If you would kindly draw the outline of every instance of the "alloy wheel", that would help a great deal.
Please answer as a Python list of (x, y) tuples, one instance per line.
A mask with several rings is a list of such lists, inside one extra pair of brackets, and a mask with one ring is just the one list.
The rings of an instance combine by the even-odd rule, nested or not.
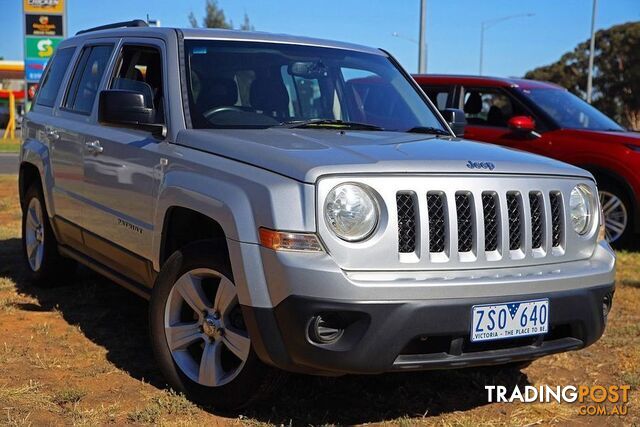
[(25, 243), (27, 259), (31, 270), (35, 272), (39, 271), (42, 265), (44, 254), (44, 233), (43, 210), (39, 199), (35, 197), (31, 199), (27, 208), (25, 228)]
[(170, 293), (165, 305), (164, 328), (167, 342), (174, 361), (183, 373), (191, 380), (203, 386), (216, 387), (229, 383), (241, 372), (249, 356), (250, 350), (250, 340), (243, 321), (236, 290), (232, 282), (222, 274), (214, 270), (206, 268), (198, 268), (185, 273), (177, 280)]
[(607, 191), (599, 191), (600, 202), (603, 212), (605, 224), (605, 231), (606, 239), (611, 243), (617, 241), (624, 233), (627, 227), (628, 221), (628, 213), (623, 201), (616, 195)]

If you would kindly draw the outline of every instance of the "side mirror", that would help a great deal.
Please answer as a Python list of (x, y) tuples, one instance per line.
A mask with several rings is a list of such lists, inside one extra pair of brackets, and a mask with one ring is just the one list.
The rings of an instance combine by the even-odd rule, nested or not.
[(148, 105), (142, 92), (115, 89), (100, 91), (98, 113), (98, 121), (103, 124), (119, 126), (150, 131), (154, 136), (161, 137), (166, 137), (166, 126), (154, 123), (155, 114), (155, 110)]
[(440, 112), (456, 136), (462, 137), (464, 135), (466, 124), (467, 124), (465, 116), (464, 111), (460, 109), (448, 108)]
[(535, 131), (535, 121), (531, 117), (527, 116), (515, 116), (508, 120), (508, 127), (512, 130), (516, 132), (521, 132), (525, 133)]

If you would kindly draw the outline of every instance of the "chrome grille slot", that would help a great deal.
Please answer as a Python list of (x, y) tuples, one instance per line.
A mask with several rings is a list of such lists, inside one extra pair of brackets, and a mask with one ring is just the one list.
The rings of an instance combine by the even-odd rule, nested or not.
[(444, 194), (440, 192), (429, 192), (427, 195), (427, 202), (429, 229), (429, 251), (433, 253), (439, 253), (444, 252), (445, 248), (446, 234), (446, 223), (445, 200)]
[(542, 194), (539, 192), (530, 192), (529, 195), (531, 222), (531, 243), (533, 249), (538, 249), (542, 247), (544, 235), (544, 215)]
[(472, 196), (467, 192), (460, 192), (455, 195), (457, 219), (458, 241), (458, 252), (469, 252), (473, 249), (474, 234), (474, 230), (472, 204)]
[(521, 248), (522, 238), (522, 219), (521, 198), (519, 193), (509, 192), (507, 195), (507, 206), (509, 229), (509, 250), (517, 250)]
[(562, 212), (563, 210), (561, 194), (562, 193), (555, 191), (549, 193), (550, 201), (551, 212), (552, 232), (552, 247), (560, 247), (561, 245), (563, 225), (562, 222)]
[(498, 248), (499, 231), (498, 212), (498, 207), (497, 194), (493, 192), (484, 192), (482, 195), (483, 210), (485, 243), (485, 251), (496, 251)]
[(398, 251), (401, 253), (413, 253), (416, 249), (416, 210), (415, 195), (412, 193), (403, 192), (396, 195), (398, 222)]

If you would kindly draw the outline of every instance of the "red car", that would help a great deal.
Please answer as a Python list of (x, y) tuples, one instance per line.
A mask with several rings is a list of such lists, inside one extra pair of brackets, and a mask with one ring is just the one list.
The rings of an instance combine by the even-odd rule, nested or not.
[(640, 232), (640, 209), (638, 202), (640, 195), (640, 133), (628, 131), (599, 111), (561, 87), (548, 83), (521, 79), (442, 75), (415, 75), (415, 79), (439, 110), (450, 108), (463, 110), (467, 121), (464, 137), (469, 139), (483, 141), (532, 152), (579, 166), (590, 171), (597, 179), (605, 219), (607, 239), (617, 247), (630, 247)]

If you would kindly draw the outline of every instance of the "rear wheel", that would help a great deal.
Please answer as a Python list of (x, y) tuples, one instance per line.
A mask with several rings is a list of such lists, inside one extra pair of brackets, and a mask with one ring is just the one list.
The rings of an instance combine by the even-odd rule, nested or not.
[(76, 270), (76, 263), (72, 260), (61, 256), (58, 251), (58, 244), (50, 224), (40, 184), (34, 184), (25, 192), (24, 207), (22, 221), (22, 250), (29, 281), (44, 286), (52, 286), (58, 284), (67, 283)]
[(251, 341), (244, 322), (235, 285), (228, 264), (220, 259), (220, 251), (214, 242), (198, 242), (189, 245), (173, 254), (163, 266), (153, 291), (150, 307), (150, 325), (152, 345), (160, 367), (172, 388), (184, 393), (195, 402), (227, 410), (237, 409), (263, 397), (279, 383), (280, 373), (262, 363), (252, 349)]
[(633, 239), (632, 206), (626, 193), (617, 186), (612, 184), (607, 181), (599, 181), (599, 192), (600, 202), (603, 212), (605, 223), (605, 232), (607, 241), (617, 248), (627, 248)]

